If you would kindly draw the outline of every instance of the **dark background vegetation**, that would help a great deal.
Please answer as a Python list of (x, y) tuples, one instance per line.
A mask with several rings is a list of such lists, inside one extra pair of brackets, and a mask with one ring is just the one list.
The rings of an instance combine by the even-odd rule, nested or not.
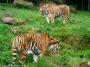
[[(36, 4), (40, 4), (42, 2), (47, 2), (51, 1), (56, 3), (59, 4), (66, 4), (75, 6), (76, 8), (82, 10), (80, 9), (85, 10), (89, 10), (90, 8), (90, 0), (24, 0), (26, 1), (33, 2), (36, 6)], [(0, 0), (1, 3), (13, 3), (14, 0)]]

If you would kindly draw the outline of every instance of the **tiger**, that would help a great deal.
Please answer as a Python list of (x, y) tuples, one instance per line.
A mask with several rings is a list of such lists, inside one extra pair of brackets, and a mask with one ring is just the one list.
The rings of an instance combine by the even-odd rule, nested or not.
[(31, 53), (32, 55), (33, 53), (33, 58), (34, 62), (37, 62), (39, 55), (41, 58), (44, 54), (45, 55), (46, 52), (49, 51), (53, 53), (59, 53), (59, 48), (58, 43), (59, 45), (58, 41), (57, 41), (51, 36), (50, 36), (46, 33), (38, 33), (34, 34), (28, 33), (24, 33), (26, 34), (22, 34), (20, 35), (15, 37), (12, 44), (12, 64), (13, 66), (16, 62), (15, 63), (16, 59), (17, 52), (19, 55), (19, 64), (22, 65), (24, 64), (25, 60), (27, 55)]
[(46, 19), (49, 24), (51, 20), (52, 24), (53, 22), (54, 24), (55, 18), (60, 17), (62, 18), (64, 24), (68, 21), (66, 20), (70, 18), (69, 17), (70, 11), (69, 6), (65, 5), (61, 5), (51, 4), (46, 4), (42, 6), (41, 6), (39, 10), (43, 16), (45, 16)]

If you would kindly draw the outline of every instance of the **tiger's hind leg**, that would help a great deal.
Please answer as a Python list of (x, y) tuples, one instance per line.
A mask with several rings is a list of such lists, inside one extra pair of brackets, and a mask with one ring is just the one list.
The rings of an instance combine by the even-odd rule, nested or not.
[(20, 59), (19, 60), (19, 64), (23, 65), (25, 61), (27, 53), (25, 52), (21, 52), (23, 53), (20, 53), (19, 57)]

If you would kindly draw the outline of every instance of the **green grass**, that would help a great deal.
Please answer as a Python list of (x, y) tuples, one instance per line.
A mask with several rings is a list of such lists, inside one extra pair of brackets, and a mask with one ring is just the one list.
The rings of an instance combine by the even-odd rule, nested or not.
[[(0, 65), (9, 65), (11, 62), (11, 47), (13, 39), (13, 38), (19, 34), (31, 31), (36, 32), (46, 32), (50, 35), (52, 36), (59, 41), (60, 41), (60, 45), (61, 49), (60, 50), (60, 54), (58, 55), (44, 56), (43, 58), (39, 59), (37, 63), (30, 62), (28, 59), (26, 60), (25, 67), (47, 67), (45, 66), (50, 67), (78, 67), (79, 63), (83, 62), (84, 61), (90, 60), (90, 12), (82, 11), (78, 11), (78, 13), (74, 14), (75, 13), (71, 13), (70, 17), (71, 21), (71, 23), (68, 23), (64, 25), (60, 19), (58, 18), (56, 19), (54, 24), (48, 24), (37, 8), (33, 9), (19, 8), (11, 5), (1, 4), (0, 5), (0, 17), (2, 17), (5, 13), (9, 13), (11, 15), (16, 19), (20, 20), (24, 20), (25, 22), (25, 24), (19, 25), (11, 25), (3, 24), (1, 20), (0, 23)], [(14, 33), (12, 29), (16, 29), (20, 31), (18, 32)]]

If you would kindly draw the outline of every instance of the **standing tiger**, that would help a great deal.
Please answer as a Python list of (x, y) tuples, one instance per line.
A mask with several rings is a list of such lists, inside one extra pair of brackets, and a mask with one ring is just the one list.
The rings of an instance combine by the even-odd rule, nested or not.
[(19, 55), (19, 62), (20, 64), (24, 64), (25, 60), (27, 55), (31, 53), (32, 55), (33, 53), (33, 58), (34, 62), (38, 62), (37, 61), (39, 54), (40, 56), (46, 54), (44, 53), (48, 50), (51, 52), (55, 53), (59, 51), (58, 42), (57, 42), (50, 36), (46, 33), (40, 33), (36, 34), (26, 33), (27, 34), (23, 34), (16, 37), (13, 42), (12, 47), (12, 57), (13, 55), (12, 59), (13, 57), (13, 62), (11, 63), (15, 64), (16, 57), (16, 53), (20, 54)]
[(66, 23), (69, 18), (68, 16), (69, 16), (70, 11), (69, 6), (65, 5), (61, 5), (51, 4), (46, 4), (42, 6), (41, 5), (40, 10), (41, 14), (45, 16), (48, 23), (51, 21), (53, 24), (55, 19), (55, 18), (61, 16), (64, 24)]

